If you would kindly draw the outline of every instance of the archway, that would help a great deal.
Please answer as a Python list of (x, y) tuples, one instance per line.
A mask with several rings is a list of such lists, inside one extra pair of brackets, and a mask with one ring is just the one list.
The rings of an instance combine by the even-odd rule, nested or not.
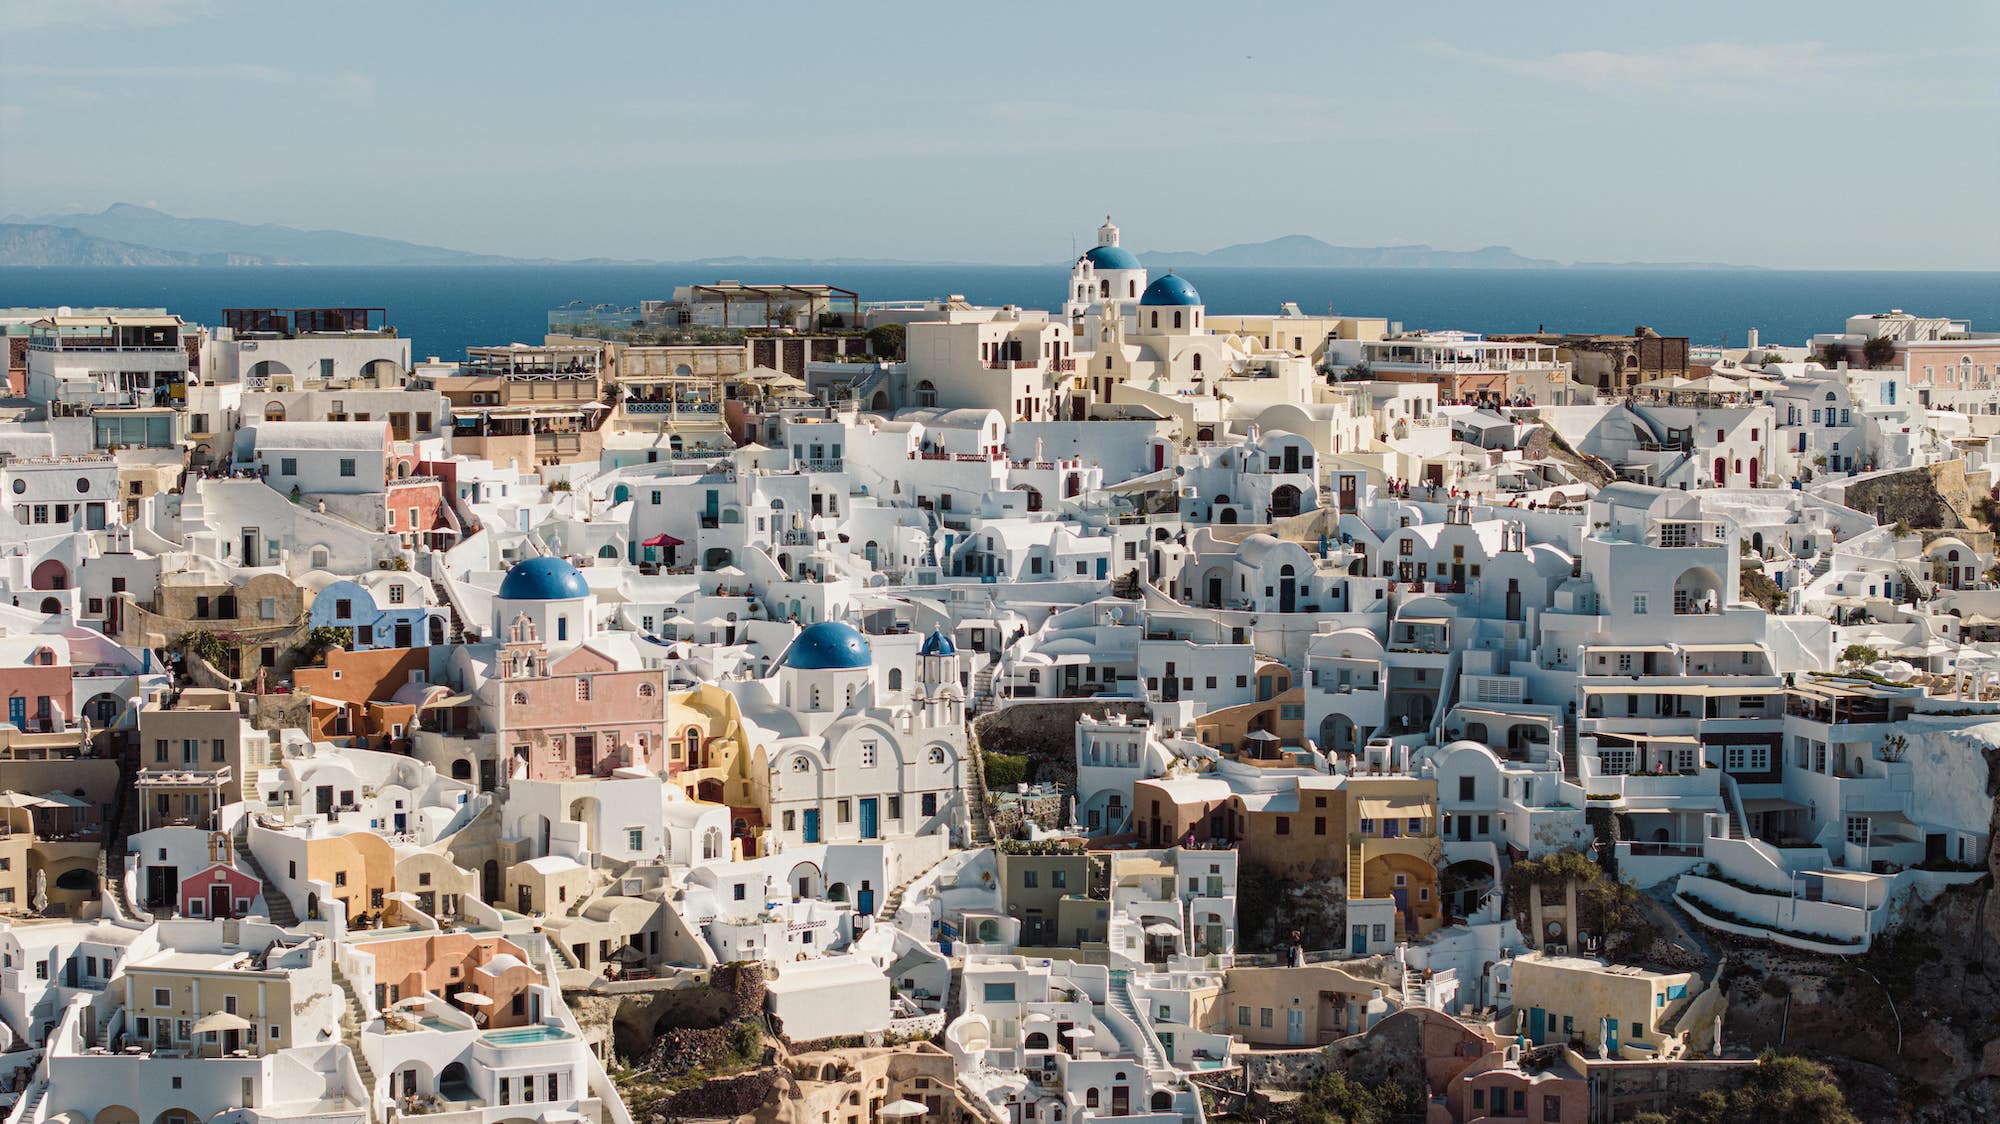
[(733, 554), (728, 548), (718, 547), (712, 547), (705, 552), (703, 558), (703, 568), (711, 571), (723, 568), (733, 564)]
[(266, 405), (263, 416), (265, 421), (281, 422), (286, 420), (286, 408), (281, 402), (273, 402)]
[(629, 487), (622, 483), (615, 486), (612, 492), (612, 502), (615, 504), (621, 504), (627, 502), (630, 498), (631, 493)]
[(54, 615), (62, 612), (61, 599), (50, 597), (42, 600), (39, 611), (45, 614)]
[(810, 862), (802, 862), (794, 866), (787, 876), (786, 885), (797, 899), (814, 900), (820, 898), (825, 888), (824, 873), (818, 865)]
[(1674, 613), (1679, 614), (1700, 614), (1718, 612), (1721, 606), (1722, 584), (1719, 578), (1710, 570), (1705, 567), (1691, 567), (1676, 580), (1674, 587)]
[(198, 1113), (188, 1109), (180, 1108), (169, 1108), (158, 1114), (154, 1119), (154, 1124), (202, 1124), (203, 1117)]
[(471, 1101), (475, 1099), (471, 1089), (468, 1072), (464, 1064), (459, 1062), (450, 1062), (440, 1071), (438, 1085), (439, 1095), (450, 1101)]
[(460, 758), (453, 761), (450, 768), (451, 779), (468, 782), (472, 779), (473, 773), (472, 764), (469, 758)]
[(31, 578), (31, 588), (38, 590), (64, 590), (68, 588), (68, 573), (66, 567), (57, 559), (46, 559), (34, 568)]
[(92, 1120), (92, 1124), (139, 1124), (140, 1117), (137, 1111), (122, 1105), (112, 1105), (101, 1109)]
[(372, 380), (386, 376), (393, 380), (399, 380), (402, 373), (401, 367), (392, 360), (379, 358), (370, 361), (363, 366), (360, 373), (363, 380)]
[(1302, 492), (1296, 485), (1284, 484), (1273, 490), (1271, 510), (1274, 517), (1287, 517), (1299, 515), (1301, 508)]
[(1320, 748), (1325, 752), (1354, 750), (1357, 743), (1357, 730), (1354, 722), (1346, 715), (1335, 713), (1324, 717), (1320, 726)]

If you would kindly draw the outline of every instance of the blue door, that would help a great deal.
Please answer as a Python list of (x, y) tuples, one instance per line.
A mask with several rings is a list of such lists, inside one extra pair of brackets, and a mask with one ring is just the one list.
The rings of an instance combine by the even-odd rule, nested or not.
[(859, 915), (872, 917), (875, 912), (875, 894), (872, 889), (863, 887), (856, 895), (856, 911)]
[(1367, 955), (1367, 936), (1365, 927), (1357, 926), (1352, 929), (1351, 950), (1355, 955)]
[(1618, 1038), (1618, 1024), (1616, 1019), (1607, 1018), (1604, 1022), (1604, 1033), (1606, 1050), (1607, 1054), (1615, 1055), (1619, 1049)]
[(1542, 1042), (1546, 1027), (1546, 1012), (1540, 1007), (1531, 1007), (1528, 1013), (1529, 1017), (1528, 1034), (1531, 1041), (1537, 1044)]
[(1287, 1008), (1286, 1037), (1288, 1045), (1301, 1045), (1304, 1041), (1304, 1024), (1302, 1007)]
[(862, 839), (873, 839), (879, 836), (878, 817), (878, 798), (864, 798), (859, 801), (860, 833)]
[(8, 709), (9, 722), (18, 730), (23, 731), (27, 730), (26, 717), (26, 705), (27, 701), (25, 697), (17, 695), (9, 698)]
[(819, 828), (819, 812), (816, 808), (803, 811), (803, 838), (805, 843), (817, 843), (820, 837)]

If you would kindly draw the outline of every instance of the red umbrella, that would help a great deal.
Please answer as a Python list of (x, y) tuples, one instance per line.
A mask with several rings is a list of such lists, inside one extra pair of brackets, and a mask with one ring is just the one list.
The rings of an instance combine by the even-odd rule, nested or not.
[(663, 533), (644, 540), (641, 545), (647, 548), (676, 547), (685, 545), (684, 541), (670, 535)]

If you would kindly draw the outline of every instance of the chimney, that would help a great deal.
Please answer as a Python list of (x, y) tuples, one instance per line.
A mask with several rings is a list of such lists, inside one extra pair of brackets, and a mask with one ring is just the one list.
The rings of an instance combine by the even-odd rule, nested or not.
[(1758, 348), (1760, 339), (1759, 330), (1755, 328), (1748, 329), (1746, 344), (1747, 349), (1754, 350)]

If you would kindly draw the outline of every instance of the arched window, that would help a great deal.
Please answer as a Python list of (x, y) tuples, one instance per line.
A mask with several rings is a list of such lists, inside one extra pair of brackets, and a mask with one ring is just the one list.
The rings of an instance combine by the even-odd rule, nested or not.
[(704, 832), (703, 839), (703, 859), (708, 860), (713, 860), (721, 857), (723, 844), (723, 833), (719, 828), (711, 827)]
[(803, 754), (794, 758), (791, 767), (793, 772), (798, 773), (807, 773), (811, 771), (811, 760)]
[(888, 688), (893, 691), (902, 689), (903, 683), (903, 676), (900, 668), (893, 668), (889, 670), (888, 679)]
[(656, 696), (656, 689), (655, 685), (649, 682), (642, 682), (638, 688), (638, 695), (642, 698), (651, 698)]
[(1159, 327), (1159, 315), (1157, 311), (1150, 313), (1150, 327), (1156, 329)]
[(928, 750), (927, 757), (928, 763), (934, 765), (944, 765), (946, 758), (945, 751), (940, 747), (933, 746)]
[(1173, 327), (1177, 329), (1182, 328), (1182, 313), (1178, 311), (1173, 313)]
[(522, 691), (515, 691), (512, 697), (512, 703), (520, 707), (528, 704), (528, 696), (526, 692)]

